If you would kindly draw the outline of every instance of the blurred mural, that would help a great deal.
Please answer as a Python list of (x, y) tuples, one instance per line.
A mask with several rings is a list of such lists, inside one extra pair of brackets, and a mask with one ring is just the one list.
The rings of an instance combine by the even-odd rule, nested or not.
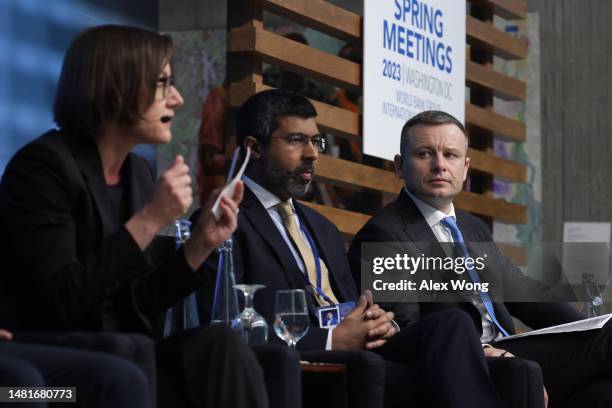
[[(167, 168), (176, 155), (182, 155), (190, 167), (196, 195), (193, 206), (197, 207), (199, 203), (198, 189), (196, 184), (198, 169), (198, 143), (204, 108), (204, 104), (213, 90), (222, 87), (225, 75), (226, 57), (226, 34), (225, 29), (211, 29), (205, 30), (168, 32), (172, 37), (175, 44), (175, 52), (172, 66), (177, 88), (181, 93), (185, 102), (184, 106), (176, 111), (176, 115), (173, 121), (173, 139), (171, 144), (159, 147), (157, 164), (159, 173)], [(225, 112), (217, 110), (215, 115), (221, 115)], [(207, 119), (211, 119), (207, 114)]]
[[(54, 126), (52, 115), (52, 104), (64, 54), (70, 42), (75, 35), (86, 27), (108, 23), (136, 25), (157, 30), (158, 6), (151, 7), (151, 1), (135, 0), (127, 2), (115, 0), (0, 0), (0, 122), (4, 125), (0, 137), (0, 174), (2, 174), (9, 159), (21, 146)], [(151, 150), (144, 147), (145, 155)]]
[(494, 102), (495, 110), (507, 116), (525, 123), (527, 127), (527, 138), (525, 143), (507, 143), (496, 139), (494, 147), (495, 155), (525, 164), (527, 168), (528, 183), (507, 183), (494, 179), (494, 193), (495, 197), (526, 206), (528, 213), (528, 223), (524, 225), (511, 225), (495, 222), (493, 227), (494, 239), (499, 242), (520, 243), (528, 248), (529, 263), (537, 261), (538, 254), (532, 252), (539, 245), (530, 245), (541, 241), (542, 235), (541, 157), (540, 104), (540, 58), (539, 19), (537, 13), (528, 13), (528, 18), (519, 23), (497, 20), (495, 24), (510, 34), (526, 38), (528, 43), (528, 54), (526, 60), (516, 61), (508, 61), (495, 58), (494, 69), (527, 82), (527, 102), (510, 102), (495, 98)]

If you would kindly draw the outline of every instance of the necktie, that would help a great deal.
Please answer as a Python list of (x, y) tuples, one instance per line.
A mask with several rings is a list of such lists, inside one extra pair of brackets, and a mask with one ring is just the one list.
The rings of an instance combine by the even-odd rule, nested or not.
[[(459, 250), (461, 255), (465, 258), (469, 257), (470, 255), (461, 233), (457, 225), (454, 217), (449, 216), (442, 219), (441, 223), (449, 229), (456, 245)], [(491, 319), (500, 332), (505, 336), (509, 336), (507, 332), (501, 325), (496, 318), (492, 302), (488, 294), (489, 293), (479, 291), (479, 295), (482, 302)], [(473, 283), (479, 283), (480, 281), (478, 274), (473, 268), (468, 267), (467, 270), (469, 276)]]
[[(312, 249), (303, 237), (299, 230), (297, 223), (294, 217), (295, 213), (291, 204), (287, 201), (283, 201), (276, 205), (283, 220), (283, 223), (302, 259), (311, 285), (317, 285), (317, 270), (316, 263)], [(321, 288), (324, 294), (336, 305), (338, 302), (331, 288), (329, 278), (329, 273), (324, 262), (319, 259), (321, 271)], [(329, 303), (315, 291), (311, 290), (319, 305), (326, 305)]]

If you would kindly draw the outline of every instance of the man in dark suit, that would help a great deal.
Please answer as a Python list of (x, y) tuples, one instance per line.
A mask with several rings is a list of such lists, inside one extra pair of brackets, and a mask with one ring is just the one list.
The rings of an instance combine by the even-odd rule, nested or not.
[[(609, 324), (599, 331), (523, 338), (496, 343), (500, 339), (515, 332), (512, 315), (535, 329), (573, 321), (583, 318), (575, 309), (566, 304), (546, 301), (550, 291), (540, 283), (526, 276), (498, 251), (486, 226), (477, 218), (454, 208), (453, 199), (461, 190), (467, 175), (470, 160), (467, 156), (467, 139), (464, 127), (457, 119), (443, 112), (428, 110), (409, 120), (402, 130), (400, 152), (395, 158), (395, 174), (404, 180), (405, 186), (396, 200), (371, 218), (355, 237), (349, 251), (349, 258), (354, 278), (365, 287), (372, 281), (366, 268), (379, 251), (390, 257), (395, 252), (412, 256), (449, 257), (454, 259), (483, 256), (487, 259), (485, 268), (472, 268), (459, 275), (438, 270), (420, 277), (443, 282), (458, 279), (473, 283), (486, 283), (491, 285), (488, 291), (428, 293), (417, 302), (396, 302), (387, 304), (402, 324), (407, 324), (431, 313), (452, 309), (464, 310), (470, 315), (480, 335), (487, 356), (517, 356), (538, 362), (542, 367), (545, 383), (555, 404), (565, 401), (568, 407), (578, 403), (582, 406), (607, 406), (612, 400), (612, 383), (603, 379), (612, 374), (611, 356), (608, 351), (612, 332)], [(386, 243), (376, 248), (367, 246), (373, 243)], [(423, 269), (415, 272), (415, 277), (427, 272)], [(518, 302), (522, 298), (534, 302)]]
[[(393, 315), (371, 302), (371, 293), (359, 296), (349, 270), (342, 238), (336, 227), (321, 215), (296, 200), (306, 193), (313, 178), (318, 155), (324, 148), (325, 140), (320, 134), (315, 120), (316, 110), (306, 98), (280, 90), (270, 90), (254, 95), (244, 103), (237, 115), (237, 136), (239, 145), (252, 149), (251, 159), (244, 178), (246, 189), (240, 208), (238, 226), (233, 238), (235, 275), (238, 282), (267, 285), (255, 296), (255, 307), (271, 325), (274, 320), (274, 300), (276, 290), (292, 288), (306, 290), (311, 327), (298, 344), (298, 349), (333, 350), (372, 350), (381, 354), (387, 362), (387, 386), (385, 392), (387, 406), (407, 406), (418, 394), (419, 402), (414, 406), (459, 407), (500, 407), (499, 397), (488, 377), (487, 368), (475, 329), (464, 312), (451, 311), (435, 314), (397, 332), (392, 323)], [(332, 305), (353, 300), (357, 306), (333, 330), (319, 327), (316, 307)], [(210, 277), (202, 297), (204, 315), (210, 315), (218, 257), (212, 256), (205, 264)], [(463, 332), (464, 336), (452, 336), (455, 331)], [(270, 341), (280, 341), (273, 334)]]

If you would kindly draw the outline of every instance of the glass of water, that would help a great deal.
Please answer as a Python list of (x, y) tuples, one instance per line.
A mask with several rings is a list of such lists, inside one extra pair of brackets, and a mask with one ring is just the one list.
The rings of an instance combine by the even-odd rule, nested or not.
[(254, 308), (253, 303), (253, 299), (256, 291), (265, 287), (265, 285), (251, 284), (239, 284), (234, 286), (235, 289), (239, 290), (243, 293), (245, 304), (244, 310), (242, 312), (239, 317), (242, 325), (242, 336), (244, 341), (250, 345), (259, 345), (266, 344), (268, 340), (268, 325), (266, 321)]
[(294, 349), (298, 341), (307, 333), (309, 326), (309, 319), (304, 289), (292, 289), (290, 290), (280, 290), (276, 291), (274, 329), (277, 336), (287, 343), (290, 349)]

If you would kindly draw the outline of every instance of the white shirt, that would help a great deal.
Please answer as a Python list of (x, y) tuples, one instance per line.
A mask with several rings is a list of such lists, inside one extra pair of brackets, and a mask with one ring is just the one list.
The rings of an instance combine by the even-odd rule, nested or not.
[[(454, 243), (451, 230), (441, 223), (442, 219), (451, 215), (456, 221), (454, 206), (451, 201), (450, 209), (448, 214), (418, 199), (404, 186), (404, 190), (413, 201), (425, 219), (437, 239), (440, 243)], [(503, 336), (497, 329), (482, 302), (472, 298), (472, 302), (480, 313), (482, 321), (482, 329), (481, 342), (487, 343)], [(451, 249), (447, 246), (442, 246), (446, 252)]]
[[(296, 262), (298, 267), (303, 274), (306, 270), (303, 261), (299, 253), (293, 244), (284, 226), (282, 217), (277, 206), (282, 200), (246, 176), (243, 176), (242, 180), (248, 188), (249, 187), (267, 211), (271, 218), (274, 224), (281, 234), (284, 240), (287, 244)], [(293, 209), (293, 214), (291, 215), (297, 223), (297, 227), (305, 242), (309, 242), (301, 228), (301, 225), (291, 198), (286, 201), (288, 201)]]
[(450, 230), (440, 222), (446, 217), (451, 216), (456, 218), (454, 206), (451, 202), (450, 208), (448, 214), (422, 201), (414, 196), (408, 189), (404, 188), (405, 191), (416, 205), (439, 242), (444, 242), (453, 243), (454, 241)]
[[(301, 273), (305, 274), (306, 270), (302, 258), (289, 237), (283, 222), (282, 217), (276, 205), (282, 201), (281, 199), (246, 176), (243, 176), (242, 180), (247, 187), (252, 191), (267, 211), (276, 227), (284, 239), (292, 254)], [(294, 210), (292, 216), (295, 220), (299, 230), (305, 242), (308, 242), (307, 238), (301, 228), (299, 217), (297, 215), (292, 199), (288, 200)], [(325, 350), (332, 350), (332, 334), (333, 328), (329, 328)]]

